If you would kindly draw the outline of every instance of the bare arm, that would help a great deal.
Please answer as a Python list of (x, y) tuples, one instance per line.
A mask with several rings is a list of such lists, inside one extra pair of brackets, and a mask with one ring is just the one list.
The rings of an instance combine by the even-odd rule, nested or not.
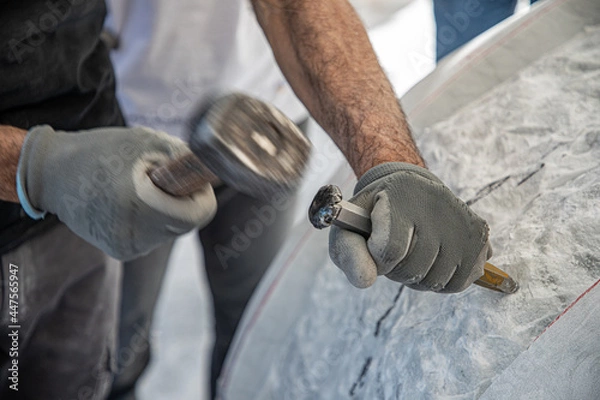
[(0, 125), (0, 200), (19, 203), (16, 191), (16, 172), (21, 149), (27, 131), (13, 127), (4, 125)]
[(329, 134), (344, 154), (358, 177), (377, 164), (392, 161), (400, 161), (425, 166), (411, 136), (410, 130), (390, 83), (380, 66), (361, 22), (347, 0), (252, 0), (259, 21), (272, 47), (276, 60), (293, 89), (315, 119)]

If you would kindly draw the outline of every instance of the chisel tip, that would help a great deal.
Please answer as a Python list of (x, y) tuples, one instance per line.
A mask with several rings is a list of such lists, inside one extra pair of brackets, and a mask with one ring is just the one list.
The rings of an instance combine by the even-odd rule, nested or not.
[(519, 289), (519, 285), (516, 280), (509, 276), (507, 273), (488, 262), (485, 263), (484, 270), (484, 275), (474, 283), (480, 286), (500, 292), (508, 294), (515, 293)]

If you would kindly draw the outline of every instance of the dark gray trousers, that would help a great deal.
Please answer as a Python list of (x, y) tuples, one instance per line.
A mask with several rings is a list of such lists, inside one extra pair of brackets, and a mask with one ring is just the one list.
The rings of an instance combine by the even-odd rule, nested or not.
[(2, 255), (0, 295), (0, 399), (41, 399), (56, 400), (89, 399), (100, 400), (105, 398), (108, 393), (116, 367), (115, 357), (121, 272), (120, 264), (75, 235), (65, 225), (57, 224), (50, 229)]
[[(282, 244), (293, 218), (293, 202), (289, 197), (276, 196), (270, 201), (260, 201), (225, 187), (215, 189), (218, 203), (218, 211), (213, 221), (198, 233), (203, 247), (206, 272), (213, 299), (215, 324), (215, 342), (212, 355), (211, 370), (211, 391), (214, 398), (217, 379), (236, 329), (248, 301)], [(152, 254), (124, 265), (119, 335), (120, 341), (117, 373), (110, 399), (114, 400), (134, 399), (135, 384), (150, 359), (149, 332), (155, 305), (160, 289), (172, 244), (168, 244)]]

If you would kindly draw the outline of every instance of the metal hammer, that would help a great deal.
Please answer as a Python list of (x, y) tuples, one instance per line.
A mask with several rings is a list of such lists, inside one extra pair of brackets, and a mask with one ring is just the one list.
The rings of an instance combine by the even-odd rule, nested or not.
[(154, 184), (166, 192), (175, 196), (186, 196), (192, 194), (208, 182), (214, 184), (221, 181), (245, 194), (267, 201), (276, 193), (288, 193), (296, 188), (299, 184), (309, 156), (311, 145), (309, 141), (296, 125), (279, 110), (255, 98), (237, 92), (220, 97), (215, 100), (192, 120), (189, 145), (193, 153), (172, 161), (148, 172)]
[[(339, 187), (332, 185), (327, 185), (320, 188), (314, 198), (309, 209), (309, 218), (311, 223), (315, 228), (320, 229), (335, 225), (362, 235), (367, 238), (371, 235), (371, 221), (369, 212), (362, 208), (346, 201), (342, 199), (342, 193)], [(509, 294), (516, 292), (519, 287), (518, 283), (503, 271), (490, 263), (486, 263), (484, 267), (484, 275), (473, 283), (478, 285), (496, 291)]]

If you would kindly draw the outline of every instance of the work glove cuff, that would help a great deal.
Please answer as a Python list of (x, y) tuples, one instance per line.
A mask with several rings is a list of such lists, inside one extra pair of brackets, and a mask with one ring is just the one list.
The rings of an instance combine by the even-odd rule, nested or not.
[(28, 216), (34, 219), (42, 219), (47, 214), (47, 210), (39, 209), (42, 207), (35, 195), (35, 177), (39, 175), (35, 173), (36, 166), (41, 164), (32, 154), (49, 154), (51, 141), (47, 140), (48, 136), (56, 133), (49, 125), (40, 125), (30, 129), (25, 138), (21, 150), (17, 169), (16, 182), (17, 193), (21, 205)]
[(388, 175), (398, 172), (408, 172), (417, 174), (438, 183), (442, 183), (442, 181), (426, 169), (413, 164), (401, 162), (388, 162), (386, 163), (380, 164), (370, 169), (358, 180), (353, 193), (355, 195), (370, 184)]

